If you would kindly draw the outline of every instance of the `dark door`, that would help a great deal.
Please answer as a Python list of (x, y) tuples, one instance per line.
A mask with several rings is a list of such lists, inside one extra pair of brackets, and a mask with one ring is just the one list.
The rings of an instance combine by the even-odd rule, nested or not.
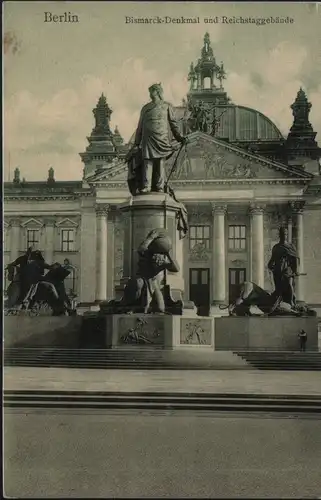
[(244, 268), (230, 268), (229, 271), (229, 304), (234, 303), (235, 299), (236, 300), (240, 293), (240, 285), (241, 285), (245, 282), (246, 278), (246, 269)]
[(193, 301), (197, 308), (198, 315), (203, 316), (209, 316), (210, 300), (210, 268), (194, 268), (190, 270), (190, 300)]

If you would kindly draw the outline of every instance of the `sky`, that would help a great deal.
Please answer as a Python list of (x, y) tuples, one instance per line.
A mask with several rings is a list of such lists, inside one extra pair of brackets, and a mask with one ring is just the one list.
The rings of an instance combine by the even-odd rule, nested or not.
[[(54, 167), (56, 180), (81, 180), (83, 167), (79, 153), (85, 151), (94, 122), (92, 111), (101, 93), (105, 94), (112, 111), (111, 124), (113, 128), (117, 125), (124, 139), (128, 141), (135, 130), (141, 107), (148, 101), (148, 88), (152, 83), (161, 82), (164, 88), (165, 99), (178, 106), (188, 91), (187, 73), (191, 62), (196, 62), (202, 48), (205, 31), (209, 32), (215, 57), (219, 63), (223, 60), (227, 76), (224, 86), (233, 103), (254, 108), (267, 115), (286, 136), (292, 123), (291, 106), (300, 87), (304, 88), (312, 105), (310, 119), (321, 145), (321, 4), (286, 2), (282, 3), (152, 2), (38, 2), (3, 2), (4, 61), (3, 65), (4, 81), (4, 180), (12, 179), (14, 169), (18, 166), (25, 180), (46, 180), (49, 167)], [(125, 23), (126, 16), (180, 18), (199, 16), (200, 24), (147, 24)], [(222, 22), (223, 16), (264, 18), (291, 17), (295, 21), (291, 24), (227, 24)], [(62, 23), (44, 22), (46, 12), (62, 16), (66, 11), (78, 16), (79, 23)], [(204, 18), (214, 19), (217, 15), (219, 23), (205, 24)]]

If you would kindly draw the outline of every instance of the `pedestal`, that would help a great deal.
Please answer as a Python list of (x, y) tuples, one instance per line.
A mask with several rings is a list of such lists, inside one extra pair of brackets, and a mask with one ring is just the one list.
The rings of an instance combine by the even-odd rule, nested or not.
[[(180, 205), (168, 195), (163, 193), (148, 193), (150, 194), (132, 197), (119, 207), (124, 216), (125, 222), (124, 247), (124, 256), (123, 265), (124, 273), (121, 282), (122, 289), (124, 288), (129, 278), (136, 273), (138, 256), (137, 249), (151, 230), (160, 228), (166, 230), (172, 242), (172, 254), (179, 264), (180, 269), (178, 273), (174, 273), (166, 272), (166, 278), (164, 282), (166, 294), (169, 290), (174, 301), (183, 300), (184, 287), (183, 268), (184, 263), (182, 242), (177, 227), (177, 219), (180, 209)], [(192, 303), (186, 303), (186, 314), (194, 315), (195, 311)]]
[(194, 348), (214, 349), (214, 319), (208, 317), (186, 318), (175, 315), (168, 315), (152, 314), (148, 315), (136, 314), (131, 315), (121, 314), (106, 316), (106, 348), (128, 348), (130, 347), (163, 349)]
[(306, 347), (307, 351), (318, 351), (318, 319), (315, 317), (301, 316), (303, 317), (285, 316), (274, 317), (258, 316), (250, 317), (237, 317), (215, 318), (215, 342), (216, 350), (230, 350), (234, 351), (241, 350), (284, 350), (294, 351), (300, 349), (298, 337), (298, 334), (301, 329), (305, 330), (307, 334), (307, 343)]

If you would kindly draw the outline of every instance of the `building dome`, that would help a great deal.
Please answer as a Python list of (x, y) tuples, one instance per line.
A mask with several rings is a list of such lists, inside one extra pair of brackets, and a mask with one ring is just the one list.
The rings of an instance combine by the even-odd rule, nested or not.
[[(218, 139), (223, 139), (232, 142), (245, 141), (245, 142), (268, 141), (283, 141), (284, 139), (282, 134), (276, 125), (267, 117), (262, 113), (252, 108), (230, 104), (224, 105), (215, 105), (215, 109), (219, 120), (218, 126), (215, 135)], [(176, 107), (176, 118), (183, 123), (188, 121), (188, 112), (185, 106)]]

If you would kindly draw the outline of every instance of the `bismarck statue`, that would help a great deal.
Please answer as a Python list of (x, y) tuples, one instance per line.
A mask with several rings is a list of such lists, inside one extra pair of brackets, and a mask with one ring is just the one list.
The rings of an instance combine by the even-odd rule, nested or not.
[[(176, 280), (166, 279), (166, 272), (179, 273), (181, 269), (172, 255), (172, 242), (176, 253), (181, 245), (180, 241), (188, 232), (187, 212), (185, 206), (177, 200), (174, 192), (168, 184), (170, 177), (176, 166), (179, 154), (187, 140), (179, 131), (172, 106), (163, 100), (163, 91), (160, 84), (154, 84), (149, 89), (151, 101), (142, 108), (133, 146), (126, 159), (128, 166), (128, 186), (132, 197), (119, 208), (130, 222), (127, 236), (124, 240), (124, 266), (126, 277), (121, 286), (126, 283), (121, 300), (113, 300), (100, 303), (100, 313), (107, 314), (140, 313), (144, 314), (155, 313), (177, 315), (183, 315), (183, 309), (191, 305), (182, 301), (182, 278), (178, 275)], [(170, 173), (165, 180), (165, 161), (176, 153), (176, 158)], [(133, 256), (133, 249), (137, 250), (137, 254)]]
[(173, 107), (163, 99), (163, 90), (161, 84), (153, 84), (149, 89), (151, 101), (143, 106), (135, 136), (134, 146), (128, 154), (126, 159), (128, 163), (128, 183), (129, 189), (132, 195), (145, 194), (151, 192), (164, 192), (165, 186), (165, 162), (178, 148), (178, 144), (171, 141), (171, 134), (178, 143), (184, 144), (187, 142), (187, 138), (181, 135), (178, 124), (175, 118)]
[(170, 239), (164, 229), (156, 229), (149, 232), (146, 238), (141, 244), (138, 249), (138, 260), (136, 274), (130, 278), (125, 288), (122, 299), (118, 301), (113, 300), (101, 306), (102, 312), (115, 314), (128, 313), (159, 313), (163, 314), (166, 312), (172, 313), (172, 311), (168, 311), (168, 306), (172, 306), (170, 298), (163, 294), (161, 289), (162, 273), (168, 271), (175, 273), (179, 272), (179, 265), (171, 255), (172, 244)]
[[(245, 282), (241, 287), (240, 294), (234, 303), (228, 306), (229, 314), (235, 316), (251, 316), (250, 307), (254, 306), (258, 307), (265, 315), (272, 316), (288, 315), (297, 316), (316, 316), (316, 312), (304, 303), (298, 304), (295, 295), (295, 291), (294, 278), (300, 275), (298, 272), (298, 267), (299, 257), (296, 249), (293, 244), (287, 242), (287, 231), (284, 227), (279, 229), (279, 242), (272, 249), (272, 254), (268, 264), (268, 269), (272, 272), (274, 281), (275, 290), (271, 293), (263, 289), (253, 282)], [(220, 308), (225, 308), (225, 305)]]

